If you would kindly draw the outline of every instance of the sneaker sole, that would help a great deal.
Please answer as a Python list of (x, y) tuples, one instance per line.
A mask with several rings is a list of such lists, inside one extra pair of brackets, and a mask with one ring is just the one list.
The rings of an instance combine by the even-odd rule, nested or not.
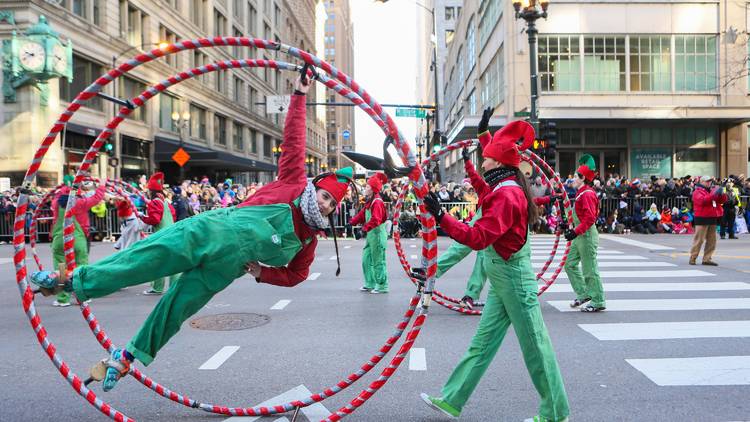
[(452, 419), (458, 419), (458, 416), (453, 415), (436, 405), (431, 401), (430, 396), (425, 393), (420, 393), (420, 396), (424, 402), (430, 406), (433, 409)]

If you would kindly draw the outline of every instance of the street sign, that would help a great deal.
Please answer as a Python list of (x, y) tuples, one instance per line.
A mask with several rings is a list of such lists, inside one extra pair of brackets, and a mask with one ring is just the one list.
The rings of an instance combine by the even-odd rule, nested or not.
[(528, 111), (517, 111), (515, 112), (514, 113), (514, 117), (530, 117), (531, 115), (532, 114)]
[(344, 140), (349, 140), (351, 133), (349, 130), (345, 130), (342, 132), (342, 136)]
[(406, 108), (396, 108), (396, 117), (405, 117), (426, 118), (426, 110), (422, 109)]
[(173, 154), (172, 159), (174, 161), (181, 167), (183, 167), (185, 163), (189, 162), (190, 156), (181, 146), (177, 151)]
[(291, 99), (291, 95), (286, 95), (282, 96), (266, 96), (266, 113), (271, 114), (286, 113), (288, 109)]

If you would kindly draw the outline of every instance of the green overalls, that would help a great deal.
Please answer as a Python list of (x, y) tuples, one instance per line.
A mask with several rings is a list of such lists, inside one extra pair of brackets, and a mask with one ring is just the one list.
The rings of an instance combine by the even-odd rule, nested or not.
[[(591, 300), (590, 305), (596, 307), (605, 307), (605, 299), (597, 262), (597, 253), (599, 241), (599, 236), (594, 223), (585, 233), (576, 237), (571, 243), (571, 247), (564, 268), (568, 277), (569, 281), (579, 300), (590, 298)], [(573, 219), (575, 225), (580, 224), (580, 220), (574, 210)], [(582, 270), (577, 266), (580, 262)]]
[[(52, 247), (54, 270), (58, 269), (60, 264), (65, 263), (63, 231), (65, 208), (58, 207), (57, 217), (53, 231)], [(74, 233), (74, 242), (75, 260), (77, 266), (88, 264), (88, 249), (86, 236), (79, 224), (74, 217), (73, 221), (75, 226)], [(70, 293), (66, 292), (62, 292), (57, 295), (56, 300), (60, 303), (68, 303), (70, 300)]]
[(537, 295), (537, 284), (530, 260), (530, 248), (528, 240), (523, 247), (506, 261), (498, 255), (491, 245), (484, 250), (484, 267), (490, 282), (487, 301), (477, 330), (466, 353), (443, 387), (441, 398), (460, 412), (467, 401), (499, 349), (508, 328), (512, 324), (520, 344), (526, 366), (535, 387), (541, 397), (539, 414), (552, 421), (560, 421), (569, 415), (569, 409), (567, 397), (555, 355), (542, 315)]
[(234, 280), (246, 274), (245, 263), (257, 261), (270, 266), (279, 267), (288, 264), (301, 248), (302, 244), (295, 234), (291, 207), (287, 204), (223, 208), (205, 212), (181, 221), (138, 242), (129, 248), (91, 265), (78, 267), (73, 275), (73, 289), (80, 300), (105, 296), (125, 287), (144, 283), (154, 278), (182, 273), (161, 298), (138, 332), (125, 348), (145, 365), (150, 364), (158, 352), (179, 329), (182, 323), (198, 311), (216, 294), (224, 289)]
[[(471, 274), (467, 283), (464, 295), (471, 297), (474, 301), (478, 300), (486, 282), (487, 276), (484, 267), (484, 256), (483, 251), (477, 251), (476, 259)], [(471, 248), (454, 241), (438, 258), (437, 264), (438, 268), (436, 277), (439, 278), (452, 267), (462, 260), (472, 252)], [(479, 209), (468, 225), (472, 226), (481, 216), (481, 209)]]
[[(174, 224), (173, 218), (168, 204), (166, 200), (162, 200), (163, 204), (163, 212), (162, 217), (159, 223), (154, 228), (154, 233), (159, 231)], [(151, 282), (151, 288), (154, 292), (163, 293), (165, 286), (166, 282), (166, 278), (160, 278)], [(170, 277), (170, 285), (177, 277)]]
[[(385, 224), (381, 224), (367, 232), (365, 246), (363, 250), (362, 265), (364, 276), (364, 286), (369, 289), (374, 289), (383, 292), (388, 292), (389, 289), (386, 262), (387, 233), (385, 229)], [(371, 213), (370, 209), (365, 209), (365, 224), (371, 220)], [(381, 200), (379, 197), (374, 200)]]

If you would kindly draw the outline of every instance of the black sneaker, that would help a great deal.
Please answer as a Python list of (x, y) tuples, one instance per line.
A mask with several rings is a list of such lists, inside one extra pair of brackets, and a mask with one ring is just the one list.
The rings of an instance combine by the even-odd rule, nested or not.
[(580, 309), (581, 312), (598, 312), (603, 311), (607, 308), (603, 306), (594, 306), (590, 304), (588, 304)]
[(576, 308), (590, 301), (591, 300), (590, 298), (580, 299), (577, 298), (571, 302), (570, 305), (571, 308)]

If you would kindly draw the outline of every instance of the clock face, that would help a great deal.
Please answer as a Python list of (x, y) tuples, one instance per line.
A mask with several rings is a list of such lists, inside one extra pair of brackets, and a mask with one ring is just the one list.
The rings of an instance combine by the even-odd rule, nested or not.
[(63, 46), (59, 44), (55, 44), (52, 51), (53, 55), (53, 61), (54, 71), (61, 74), (65, 73), (68, 67), (67, 51)]
[(25, 69), (33, 71), (42, 71), (45, 63), (45, 51), (41, 44), (29, 41), (21, 42), (19, 49), (19, 59), (21, 64)]

